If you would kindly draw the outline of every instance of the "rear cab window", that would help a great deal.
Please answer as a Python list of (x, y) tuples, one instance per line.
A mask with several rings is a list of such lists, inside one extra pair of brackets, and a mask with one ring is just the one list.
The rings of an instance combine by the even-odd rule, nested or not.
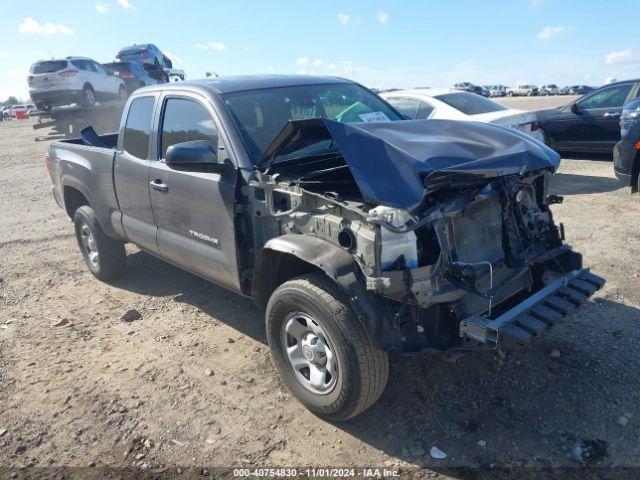
[(150, 132), (151, 132), (153, 112), (155, 103), (155, 97), (141, 97), (133, 100), (130, 105), (125, 125), (123, 143), (123, 147), (124, 151), (137, 158), (142, 159), (147, 159), (148, 155)]

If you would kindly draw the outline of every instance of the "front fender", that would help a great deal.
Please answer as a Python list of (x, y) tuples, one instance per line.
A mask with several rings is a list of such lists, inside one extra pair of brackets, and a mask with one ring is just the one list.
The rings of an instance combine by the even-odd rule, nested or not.
[(392, 349), (399, 339), (393, 338), (392, 332), (397, 332), (399, 337), (399, 329), (393, 329), (391, 316), (383, 298), (367, 291), (360, 268), (350, 253), (324, 240), (306, 235), (287, 234), (270, 240), (265, 244), (258, 257), (254, 282), (254, 297), (262, 303), (266, 303), (271, 293), (282, 282), (290, 279), (279, 274), (282, 270), (283, 264), (294, 259), (322, 271), (338, 285), (348, 296), (351, 307), (360, 321), (373, 347), (385, 350)]

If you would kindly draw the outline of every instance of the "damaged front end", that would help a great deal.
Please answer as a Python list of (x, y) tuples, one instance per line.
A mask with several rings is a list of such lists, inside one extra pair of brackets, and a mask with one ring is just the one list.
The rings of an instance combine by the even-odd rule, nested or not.
[(358, 267), (358, 283), (345, 286), (374, 346), (408, 354), (426, 351), (461, 350), (525, 344), (572, 311), (605, 283), (582, 266), (582, 256), (563, 243), (564, 234), (555, 226), (549, 205), (562, 199), (547, 195), (547, 181), (559, 164), (557, 154), (525, 136), (500, 127), (457, 122), (418, 121), (347, 125), (316, 119), (288, 123), (269, 150), (257, 177), (244, 192), (254, 209), (255, 227), (264, 242), (257, 240), (257, 246), (276, 236), (310, 236), (327, 242), (327, 248), (338, 248), (349, 253)]

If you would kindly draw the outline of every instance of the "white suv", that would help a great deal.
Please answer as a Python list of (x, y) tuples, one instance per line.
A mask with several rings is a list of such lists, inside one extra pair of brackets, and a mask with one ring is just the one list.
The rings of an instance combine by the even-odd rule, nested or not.
[(30, 95), (38, 110), (47, 111), (56, 106), (78, 103), (84, 106), (93, 106), (97, 101), (116, 100), (126, 101), (127, 95), (126, 89), (122, 80), (90, 58), (78, 57), (67, 57), (66, 59), (54, 60), (41, 60), (32, 65), (28, 79)]

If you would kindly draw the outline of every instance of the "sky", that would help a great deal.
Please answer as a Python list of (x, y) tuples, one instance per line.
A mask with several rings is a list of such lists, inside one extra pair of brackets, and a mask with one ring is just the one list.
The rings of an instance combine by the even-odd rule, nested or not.
[(118, 49), (134, 43), (154, 43), (174, 60), (174, 67), (183, 68), (188, 78), (202, 78), (208, 70), (222, 75), (268, 73), (333, 75), (349, 78), (375, 88), (443, 87), (458, 82), (515, 85), (521, 83), (569, 85), (576, 84), (602, 85), (609, 76), (620, 80), (640, 76), (640, 46), (637, 35), (637, 0), (499, 0), (484, 1), (454, 0), (321, 0), (208, 0), (0, 0), (0, 101), (11, 95), (26, 98), (28, 93), (27, 77), (30, 65), (38, 59), (59, 58), (71, 55), (87, 56), (103, 63), (113, 60)]

